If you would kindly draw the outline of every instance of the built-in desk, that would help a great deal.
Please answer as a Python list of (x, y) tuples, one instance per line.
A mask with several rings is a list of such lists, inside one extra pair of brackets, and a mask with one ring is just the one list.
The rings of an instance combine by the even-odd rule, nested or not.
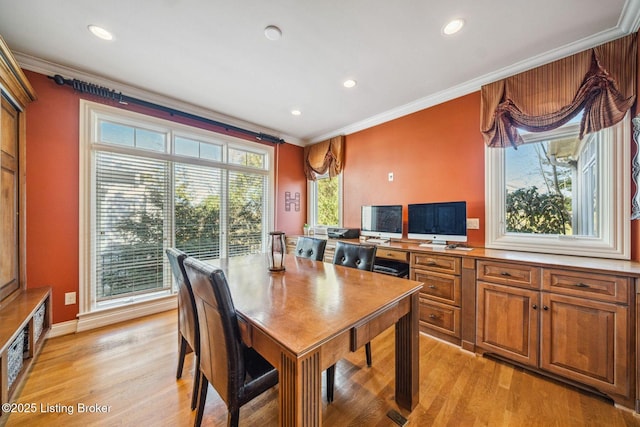
[[(422, 332), (460, 346), (466, 350), (504, 360), (542, 374), (609, 397), (620, 405), (640, 411), (640, 364), (637, 357), (640, 352), (640, 263), (631, 261), (533, 253), (477, 248), (470, 251), (421, 247), (417, 242), (402, 240), (378, 245), (378, 256), (407, 261), (410, 266), (409, 278), (424, 283), (420, 292), (420, 328)], [(329, 239), (327, 248), (335, 247), (335, 240)], [(294, 247), (297, 236), (289, 238)], [(332, 262), (332, 253), (324, 260)]]

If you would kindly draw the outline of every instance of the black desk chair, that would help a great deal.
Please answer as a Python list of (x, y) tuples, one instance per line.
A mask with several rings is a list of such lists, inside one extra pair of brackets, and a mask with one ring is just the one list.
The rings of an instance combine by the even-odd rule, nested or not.
[[(354, 244), (338, 241), (336, 244), (334, 256), (333, 260), (333, 264), (369, 271), (373, 271), (375, 262), (376, 246), (372, 245), (364, 245)], [(333, 402), (333, 391), (335, 375), (335, 364), (327, 369), (327, 401)], [(365, 350), (367, 366), (371, 367), (372, 363), (371, 350), (371, 344), (369, 342), (365, 344)]]
[(191, 410), (195, 409), (197, 400), (197, 394), (199, 387), (199, 365), (200, 343), (200, 334), (194, 297), (193, 292), (185, 271), (183, 263), (187, 256), (184, 252), (173, 248), (168, 248), (166, 252), (170, 265), (173, 276), (178, 288), (178, 320), (179, 342), (179, 354), (176, 378), (181, 379), (185, 357), (188, 352), (193, 352), (195, 357), (194, 370), (194, 379), (192, 395)]
[(252, 348), (246, 346), (241, 338), (238, 324), (238, 320), (225, 275), (223, 271), (193, 258), (189, 258), (183, 263), (194, 292), (201, 334), (200, 377), (200, 388), (195, 426), (199, 427), (202, 421), (209, 381), (228, 407), (228, 426), (237, 427), (239, 422), (239, 408), (278, 383), (278, 371)]
[(297, 241), (295, 252), (295, 256), (305, 258), (312, 259), (318, 261), (323, 261), (327, 240), (323, 239), (308, 237), (299, 237)]

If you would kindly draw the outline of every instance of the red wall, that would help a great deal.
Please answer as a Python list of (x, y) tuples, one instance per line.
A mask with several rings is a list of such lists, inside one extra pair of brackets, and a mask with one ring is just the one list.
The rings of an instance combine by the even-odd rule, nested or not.
[[(47, 285), (53, 288), (53, 322), (58, 323), (75, 319), (78, 312), (78, 305), (64, 305), (65, 292), (79, 292), (79, 125), (79, 99), (84, 98), (97, 102), (102, 100), (78, 95), (69, 87), (61, 87), (45, 76), (34, 72), (24, 71), (39, 98), (27, 108), (26, 157), (27, 187), (27, 279), (29, 288)], [(299, 233), (306, 218), (306, 189), (302, 165), (302, 147), (286, 144), (276, 146), (276, 228), (289, 233)], [(126, 109), (215, 131), (222, 130), (193, 120), (173, 117), (168, 114), (130, 104)], [(286, 211), (284, 203), (285, 191), (300, 194), (301, 203), (298, 212), (292, 204), (290, 211)]]
[(79, 105), (78, 96), (70, 90), (61, 90), (50, 80), (39, 74), (24, 72), (37, 93), (38, 100), (29, 105), (26, 115), (27, 126), (26, 135), (27, 241), (27, 282), (29, 287), (48, 285), (52, 287), (53, 323), (75, 319), (79, 305), (64, 305), (64, 294), (69, 291), (78, 293), (79, 273), (79, 207), (78, 203), (79, 175), (78, 169), (79, 149)]
[[(479, 129), (480, 96), (477, 92), (347, 136), (344, 178), (344, 203), (343, 222), (346, 227), (360, 227), (360, 206), (370, 204), (404, 204), (404, 228), (406, 237), (407, 204), (413, 203), (466, 200), (467, 204), (468, 218), (480, 218), (480, 230), (469, 230), (469, 245), (484, 245), (484, 145)], [(394, 172), (394, 181), (388, 182), (388, 172)]]
[[(289, 144), (277, 145), (277, 151), (276, 184), (278, 189), (277, 194), (275, 218), (276, 229), (287, 234), (301, 234), (303, 226), (306, 221), (307, 213), (306, 186), (306, 179), (303, 168), (303, 148)], [(286, 197), (289, 196), (288, 204)]]

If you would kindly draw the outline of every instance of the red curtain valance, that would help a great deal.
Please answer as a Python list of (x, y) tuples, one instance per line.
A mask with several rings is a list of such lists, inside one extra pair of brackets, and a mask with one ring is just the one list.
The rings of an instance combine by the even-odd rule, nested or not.
[(344, 136), (342, 135), (308, 146), (304, 147), (304, 171), (308, 180), (316, 180), (318, 175), (323, 175), (328, 172), (330, 177), (335, 177), (342, 171), (344, 163)]
[(580, 138), (587, 134), (612, 126), (621, 120), (636, 100), (637, 36), (635, 33), (591, 49), (484, 86), (481, 90), (481, 130), (486, 144), (491, 147), (516, 147), (524, 143), (517, 128), (533, 132), (542, 132), (560, 127), (584, 109), (580, 130)]

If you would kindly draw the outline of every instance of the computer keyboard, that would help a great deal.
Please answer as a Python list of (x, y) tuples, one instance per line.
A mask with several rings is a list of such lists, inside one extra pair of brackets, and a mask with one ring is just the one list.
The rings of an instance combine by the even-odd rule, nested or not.
[(387, 243), (390, 241), (387, 239), (370, 238), (365, 241), (368, 243), (375, 243), (380, 244)]
[(446, 245), (442, 244), (423, 243), (422, 243), (417, 246), (421, 247), (437, 249), (446, 249)]

